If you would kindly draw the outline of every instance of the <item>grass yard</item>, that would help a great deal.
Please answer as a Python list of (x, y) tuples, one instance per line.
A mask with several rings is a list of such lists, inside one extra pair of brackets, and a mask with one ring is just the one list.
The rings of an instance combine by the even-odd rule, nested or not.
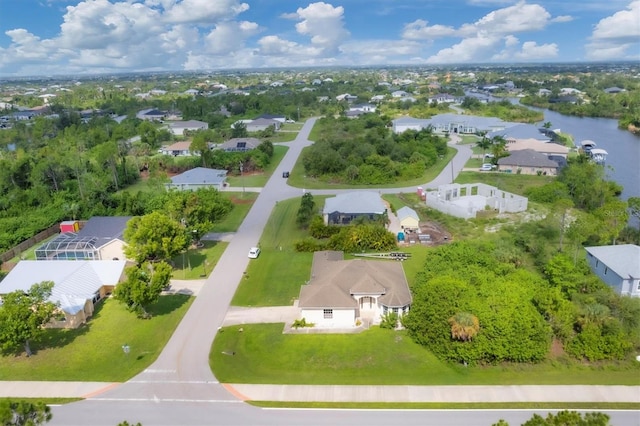
[[(282, 335), (283, 324), (242, 325), (243, 332), (239, 332), (239, 326), (225, 328), (216, 336), (210, 356), (210, 363), (218, 381), (230, 383), (253, 383), (339, 385), (456, 385), (569, 384), (640, 385), (640, 367), (637, 362), (600, 368), (574, 363), (563, 364), (547, 362), (535, 365), (505, 365), (490, 367), (467, 367), (445, 363), (436, 358), (428, 349), (415, 343), (406, 333), (382, 329), (376, 327), (359, 334)], [(234, 357), (222, 353), (235, 352)]]
[(235, 232), (239, 227), (245, 218), (259, 194), (254, 192), (225, 192), (221, 193), (230, 197), (234, 205), (232, 212), (223, 220), (215, 224), (214, 225), (210, 232), (220, 233), (223, 232)]
[(474, 144), (480, 140), (481, 140), (481, 137), (474, 135), (463, 134), (458, 136), (461, 138), (461, 144)]
[(474, 183), (478, 182), (488, 184), (496, 187), (502, 190), (516, 194), (523, 195), (527, 188), (541, 186), (554, 181), (556, 177), (548, 176), (542, 176), (518, 174), (514, 174), (495, 172), (461, 172), (455, 180), (456, 183)]
[[(361, 189), (370, 188), (372, 185), (351, 185), (344, 183), (331, 183), (307, 176), (305, 174), (304, 168), (301, 160), (304, 154), (304, 150), (309, 148), (304, 148), (302, 153), (295, 165), (288, 180), (288, 184), (295, 187), (313, 189)], [(454, 148), (448, 147), (447, 155), (439, 160), (435, 165), (425, 171), (425, 172), (420, 178), (383, 185), (374, 185), (380, 188), (396, 188), (412, 186), (419, 186), (434, 179), (448, 164), (457, 152)]]
[(298, 135), (298, 131), (279, 131), (273, 136), (264, 139), (266, 140), (275, 143), (290, 142), (296, 139), (297, 135)]
[[(259, 244), (262, 251), (259, 258), (251, 261), (232, 301), (232, 305), (239, 306), (273, 306), (290, 305), (294, 299), (298, 297), (301, 286), (309, 279), (312, 257), (312, 253), (299, 253), (294, 250), (294, 243), (307, 236), (307, 232), (298, 228), (295, 224), (295, 220), (300, 203), (300, 197), (279, 202), (273, 211), (262, 234)], [(314, 200), (318, 206), (323, 204), (326, 197), (315, 196)]]
[[(42, 343), (31, 344), (35, 354), (31, 357), (7, 355), (0, 357), (0, 380), (87, 381), (125, 381), (142, 371), (155, 360), (194, 299), (185, 295), (161, 296), (157, 303), (149, 307), (148, 311), (154, 316), (148, 320), (141, 320), (114, 299), (108, 299), (98, 305), (93, 317), (86, 324), (75, 330), (48, 329)], [(129, 345), (130, 353), (126, 355), (121, 347), (125, 344)]]
[(198, 248), (191, 248), (184, 253), (176, 256), (172, 259), (173, 269), (172, 279), (176, 279), (187, 280), (203, 278), (207, 276), (213, 269), (222, 255), (228, 244), (227, 242), (217, 241), (202, 241), (204, 247)]
[(252, 174), (246, 174), (242, 177), (238, 175), (234, 176), (228, 175), (227, 180), (229, 186), (236, 187), (263, 187), (269, 179), (285, 155), (288, 149), (286, 146), (274, 146), (274, 154), (269, 165), (267, 167), (263, 172)]

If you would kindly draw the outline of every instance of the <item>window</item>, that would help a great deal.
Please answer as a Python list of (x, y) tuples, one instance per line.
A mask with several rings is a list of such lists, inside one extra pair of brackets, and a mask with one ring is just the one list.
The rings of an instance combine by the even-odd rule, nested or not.
[(606, 275), (608, 271), (608, 267), (605, 267), (604, 274)]
[(383, 306), (383, 313), (385, 316), (388, 312), (388, 308), (387, 306)]
[(394, 314), (398, 314), (399, 310), (397, 307), (393, 307), (395, 308), (392, 308), (392, 311)]
[(323, 313), (324, 319), (332, 319), (333, 317), (333, 310), (331, 309), (323, 309)]

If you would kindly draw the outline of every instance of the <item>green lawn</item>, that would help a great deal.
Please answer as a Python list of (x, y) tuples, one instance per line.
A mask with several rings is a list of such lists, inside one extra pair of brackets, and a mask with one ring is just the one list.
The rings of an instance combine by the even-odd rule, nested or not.
[[(442, 362), (426, 348), (415, 343), (406, 333), (381, 329), (376, 327), (359, 334), (282, 335), (283, 324), (263, 324), (259, 325), (243, 325), (241, 333), (238, 326), (224, 328), (217, 336), (210, 355), (210, 363), (216, 376), (221, 382), (234, 383), (312, 384), (361, 385), (462, 385), (569, 384), (640, 385), (640, 365), (636, 362), (606, 367), (589, 367), (576, 362), (566, 364), (549, 362), (535, 365), (504, 365), (492, 367), (467, 367)], [(236, 354), (232, 356), (225, 354), (232, 352)]]
[[(372, 187), (369, 185), (353, 185), (338, 183), (330, 183), (306, 176), (302, 162), (305, 148), (302, 154), (295, 165), (288, 180), (288, 184), (295, 187), (313, 189), (362, 189)], [(448, 151), (446, 156), (438, 160), (436, 164), (430, 168), (425, 170), (425, 173), (419, 178), (406, 181), (396, 182), (391, 184), (375, 185), (376, 187), (385, 188), (396, 188), (412, 186), (419, 186), (434, 179), (446, 167), (457, 152), (454, 148), (448, 147)]]
[(228, 244), (227, 242), (215, 241), (202, 241), (203, 247), (199, 248), (191, 248), (184, 253), (176, 256), (171, 260), (174, 266), (172, 278), (185, 280), (203, 278), (209, 275), (222, 255)]
[(270, 137), (266, 138), (264, 138), (265, 141), (269, 141), (273, 143), (286, 142), (290, 142), (296, 139), (298, 132), (296, 131), (287, 131), (283, 132), (278, 132), (274, 135)]
[(502, 190), (522, 195), (527, 188), (540, 186), (554, 181), (556, 177), (548, 176), (539, 176), (519, 174), (512, 174), (496, 172), (461, 172), (455, 180), (456, 183), (474, 183), (478, 182), (488, 184), (496, 187)]
[[(7, 355), (0, 357), (0, 380), (89, 381), (125, 381), (142, 371), (155, 360), (194, 299), (185, 295), (161, 296), (159, 301), (147, 310), (154, 315), (150, 320), (137, 319), (135, 314), (127, 311), (123, 305), (112, 299), (108, 299), (98, 305), (93, 317), (86, 324), (75, 330), (48, 329), (42, 343), (32, 345), (35, 353), (33, 357)], [(126, 355), (121, 347), (125, 344), (129, 345), (130, 353)]]
[(246, 174), (242, 176), (236, 175), (227, 177), (227, 181), (231, 187), (261, 187), (265, 186), (267, 182), (285, 155), (288, 149), (286, 146), (274, 146), (274, 154), (269, 164), (263, 172), (252, 174)]
[(234, 205), (232, 212), (220, 222), (215, 224), (214, 225), (210, 232), (214, 232), (218, 233), (225, 232), (235, 232), (239, 227), (245, 218), (259, 194), (254, 192), (228, 192), (224, 191), (222, 195), (228, 195), (231, 199)]
[(466, 135), (459, 135), (461, 139), (461, 144), (474, 144), (480, 140), (481, 138), (478, 136), (474, 135), (470, 135), (464, 134)]
[[(309, 279), (312, 257), (312, 253), (299, 253), (294, 250), (294, 243), (307, 236), (307, 232), (298, 228), (295, 224), (295, 219), (300, 203), (300, 198), (296, 198), (279, 202), (273, 211), (262, 234), (259, 244), (262, 251), (259, 258), (251, 261), (232, 301), (232, 305), (239, 306), (269, 306), (290, 305), (294, 299), (298, 297), (301, 286)], [(317, 206), (323, 205), (325, 197), (314, 197)]]

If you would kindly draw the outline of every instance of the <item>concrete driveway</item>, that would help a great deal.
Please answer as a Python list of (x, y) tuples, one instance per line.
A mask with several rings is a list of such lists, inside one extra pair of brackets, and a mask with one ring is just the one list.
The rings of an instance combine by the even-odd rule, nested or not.
[(299, 309), (295, 306), (263, 307), (237, 307), (231, 306), (228, 311), (223, 322), (223, 326), (237, 325), (242, 324), (269, 323), (288, 323), (292, 322), (299, 317)]

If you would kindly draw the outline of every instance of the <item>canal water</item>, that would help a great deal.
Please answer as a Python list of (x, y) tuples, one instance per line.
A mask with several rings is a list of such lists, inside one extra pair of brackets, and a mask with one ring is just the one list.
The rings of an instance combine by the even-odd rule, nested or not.
[[(608, 155), (605, 165), (608, 178), (623, 186), (623, 192), (621, 198), (625, 200), (632, 196), (640, 198), (640, 137), (619, 128), (617, 120), (605, 118), (580, 117), (565, 115), (546, 109), (527, 107), (544, 113), (544, 120), (538, 125), (542, 126), (544, 122), (551, 122), (551, 129), (558, 129), (563, 133), (571, 135), (575, 144), (579, 146), (582, 140), (593, 140), (598, 147), (607, 151)], [(518, 98), (510, 98), (511, 103), (520, 103)]]

